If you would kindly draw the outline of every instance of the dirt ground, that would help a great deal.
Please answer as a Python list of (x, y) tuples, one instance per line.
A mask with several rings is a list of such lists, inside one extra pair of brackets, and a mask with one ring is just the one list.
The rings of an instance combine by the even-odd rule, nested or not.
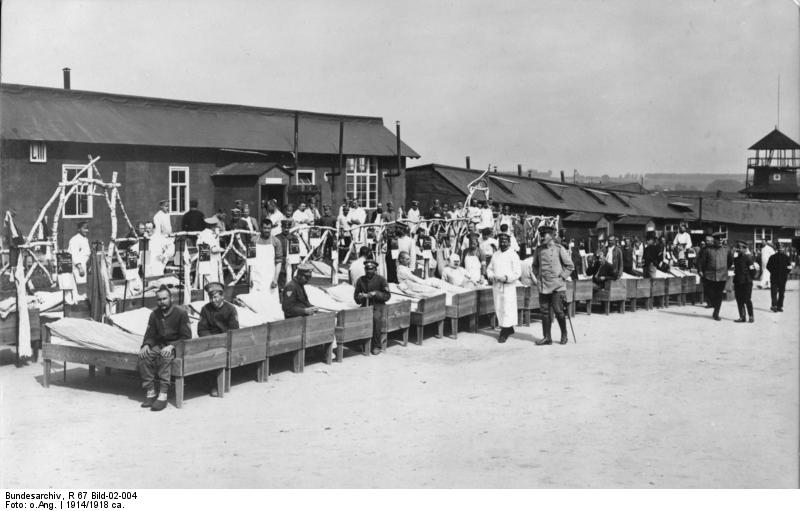
[(254, 382), (254, 369), (235, 372), (232, 392), (219, 400), (189, 388), (184, 408), (154, 413), (138, 406), (142, 397), (136, 377), (118, 372), (88, 380), (86, 366), (69, 365), (65, 384), (57, 362), (55, 381), (48, 390), (41, 387), (41, 363), (15, 369), (7, 349), (0, 370), (0, 487), (248, 488), (372, 487), (389, 488), (601, 488), (793, 488), (798, 486), (798, 341), (800, 329), (798, 282), (790, 282), (784, 314), (769, 313), (769, 291), (755, 290), (756, 324), (735, 324), (735, 302), (724, 302), (720, 324), (700, 305), (604, 316), (579, 313), (574, 321), (578, 344), (535, 347), (541, 326), (524, 327), (505, 345), (497, 344), (491, 330), (436, 340), (431, 330), (423, 346), (392, 345), (383, 356), (347, 356), (343, 364), (328, 366), (312, 360), (302, 374), (291, 373), (284, 362), (265, 384)]

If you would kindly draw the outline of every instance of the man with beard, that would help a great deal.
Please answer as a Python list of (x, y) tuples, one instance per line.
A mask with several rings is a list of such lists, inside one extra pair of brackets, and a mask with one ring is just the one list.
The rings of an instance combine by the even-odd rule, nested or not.
[(539, 345), (552, 345), (551, 331), (553, 316), (557, 319), (561, 333), (560, 344), (566, 344), (568, 340), (564, 307), (566, 288), (566, 280), (572, 272), (574, 268), (570, 255), (565, 248), (555, 243), (553, 235), (554, 231), (553, 227), (545, 226), (538, 229), (543, 243), (534, 251), (532, 266), (532, 270), (539, 284), (540, 293), (539, 297), (541, 311), (543, 315), (542, 325), (543, 329), (543, 339), (535, 343)]
[(385, 303), (390, 299), (391, 295), (386, 279), (376, 273), (378, 263), (373, 260), (369, 260), (364, 263), (365, 275), (359, 278), (355, 285), (354, 299), (361, 307), (373, 306), (373, 322), (372, 345), (371, 351), (373, 355), (377, 355), (381, 353), (381, 334), (383, 322), (383, 315)]
[(519, 257), (515, 251), (511, 250), (510, 237), (507, 233), (503, 232), (499, 236), (499, 251), (495, 252), (486, 270), (488, 280), (492, 284), (494, 305), (499, 324), (501, 328), (498, 343), (504, 343), (510, 335), (514, 333), (514, 326), (517, 321), (517, 282), (521, 274), (521, 265)]
[(697, 264), (699, 273), (703, 281), (704, 291), (711, 307), (713, 308), (712, 318), (717, 321), (722, 320), (719, 316), (725, 284), (728, 276), (728, 269), (733, 263), (733, 257), (730, 251), (720, 244), (724, 235), (721, 231), (713, 234), (713, 245), (708, 247), (699, 255)]
[(173, 306), (170, 290), (163, 284), (156, 293), (157, 303), (157, 308), (151, 312), (141, 348), (139, 352), (138, 368), (146, 394), (146, 398), (141, 406), (156, 411), (164, 410), (167, 403), (167, 393), (170, 381), (171, 372), (170, 368), (174, 355), (174, 346), (170, 343), (180, 340), (191, 338), (188, 314), (183, 308)]

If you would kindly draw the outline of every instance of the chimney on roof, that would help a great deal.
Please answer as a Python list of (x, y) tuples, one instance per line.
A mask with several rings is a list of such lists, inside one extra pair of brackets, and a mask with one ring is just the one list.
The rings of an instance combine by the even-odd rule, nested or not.
[(66, 91), (71, 89), (70, 78), (70, 68), (66, 67), (62, 69), (63, 73), (63, 87)]
[(468, 169), (468, 171), (471, 167), (471, 163), (470, 156), (466, 156), (466, 169)]
[(565, 173), (562, 169), (560, 172), (561, 182), (564, 183), (565, 183)]
[(497, 166), (495, 165), (493, 170), (495, 174), (496, 173), (498, 172)]
[(528, 178), (532, 178), (532, 170), (529, 169), (527, 172), (527, 176)]
[(520, 164), (517, 165), (518, 176), (522, 177), (522, 165)]

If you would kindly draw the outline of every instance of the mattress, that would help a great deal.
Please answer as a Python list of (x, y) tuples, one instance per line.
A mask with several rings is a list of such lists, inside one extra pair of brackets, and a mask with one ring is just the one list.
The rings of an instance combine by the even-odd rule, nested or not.
[(87, 348), (133, 354), (138, 353), (142, 344), (142, 336), (126, 332), (113, 326), (85, 319), (69, 318), (63, 318), (48, 325), (52, 334), (51, 342), (55, 344), (70, 345), (75, 345)]

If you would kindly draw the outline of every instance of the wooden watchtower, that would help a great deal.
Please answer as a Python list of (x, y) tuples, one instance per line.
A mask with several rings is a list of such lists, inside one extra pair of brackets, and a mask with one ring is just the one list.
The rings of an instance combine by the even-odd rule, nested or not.
[[(748, 198), (782, 200), (798, 200), (798, 194), (800, 190), (797, 179), (797, 172), (800, 167), (800, 145), (776, 128), (748, 149), (756, 153), (748, 159), (746, 181), (746, 186), (742, 191)], [(752, 169), (752, 182), (749, 176)]]

